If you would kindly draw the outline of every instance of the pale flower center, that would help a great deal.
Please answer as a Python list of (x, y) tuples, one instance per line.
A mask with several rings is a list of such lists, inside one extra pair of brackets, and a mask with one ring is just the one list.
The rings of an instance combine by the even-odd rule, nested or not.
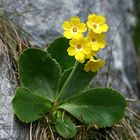
[(92, 43), (96, 43), (96, 39), (94, 38), (92, 38), (91, 41)]
[(72, 32), (75, 33), (78, 31), (76, 27), (74, 27), (73, 29), (72, 27)]
[(94, 23), (93, 23), (92, 27), (95, 29), (99, 28), (98, 27), (98, 25)]
[(76, 47), (77, 52), (78, 51), (81, 51), (82, 49), (82, 45), (78, 44)]

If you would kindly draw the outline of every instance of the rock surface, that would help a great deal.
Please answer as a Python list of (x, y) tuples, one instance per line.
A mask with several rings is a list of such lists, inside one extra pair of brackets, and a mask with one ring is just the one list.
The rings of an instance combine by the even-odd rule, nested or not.
[(27, 130), (28, 130), (27, 128), (28, 126), (22, 124), (14, 117), (14, 113), (12, 107), (11, 102), (14, 95), (15, 89), (17, 84), (16, 81), (14, 73), (12, 69), (12, 66), (11, 61), (9, 58), (9, 53), (7, 48), (3, 43), (1, 39), (0, 40), (0, 140), (25, 140), (25, 137), (26, 139), (28, 133)]
[[(40, 46), (44, 46), (49, 43), (56, 37), (61, 36), (63, 31), (61, 25), (64, 20), (69, 20), (70, 17), (74, 15), (81, 17), (82, 21), (86, 21), (88, 14), (92, 13), (96, 13), (101, 14), (106, 16), (107, 22), (110, 26), (110, 30), (107, 34), (108, 45), (106, 49), (102, 51), (99, 55), (106, 60), (106, 64), (108, 64), (110, 55), (111, 45), (112, 47), (112, 57), (110, 65), (109, 77), (107, 78), (107, 67), (101, 70), (101, 71), (96, 78), (95, 84), (106, 85), (106, 78), (108, 80), (108, 84), (120, 90), (125, 96), (137, 98), (138, 97), (138, 93), (136, 85), (137, 81), (136, 64), (136, 55), (134, 50), (133, 43), (131, 37), (131, 27), (135, 23), (135, 19), (132, 13), (134, 9), (133, 0), (116, 0), (118, 1), (111, 0), (105, 1), (107, 0), (72, 0), (74, 1), (66, 0), (17, 0), (0, 0), (0, 7), (4, 7), (3, 8), (11, 19), (18, 24), (34, 37), (33, 43)], [(19, 122), (15, 121), (11, 105), (11, 100), (12, 100), (16, 84), (12, 84), (11, 78), (9, 74), (9, 66), (10, 62), (9, 58), (7, 53), (7, 55), (0, 55), (0, 112), (0, 140), (25, 140), (27, 133), (25, 126), (22, 124), (19, 125)], [(113, 38), (114, 38), (114, 42), (112, 43)]]

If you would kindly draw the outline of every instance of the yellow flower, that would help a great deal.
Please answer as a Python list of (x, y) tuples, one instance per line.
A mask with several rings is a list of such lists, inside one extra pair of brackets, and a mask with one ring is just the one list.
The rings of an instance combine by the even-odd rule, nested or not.
[(68, 54), (71, 56), (75, 56), (75, 59), (80, 62), (83, 63), (85, 61), (86, 57), (86, 55), (90, 54), (91, 52), (90, 42), (85, 38), (83, 37), (79, 38), (72, 38), (69, 43), (70, 43), (70, 46), (67, 50)]
[(87, 29), (86, 24), (85, 23), (81, 23), (80, 20), (80, 18), (78, 17), (73, 17), (69, 20), (71, 21), (64, 21), (62, 25), (62, 27), (65, 31), (64, 32), (64, 36), (69, 39), (74, 38), (72, 37), (77, 38), (78, 38), (82, 36), (82, 33), (86, 31)]
[(105, 17), (103, 16), (98, 16), (94, 14), (92, 14), (88, 16), (87, 26), (94, 32), (100, 34), (98, 33), (106, 32), (107, 31), (109, 27), (108, 26), (105, 22)]
[(96, 56), (96, 51), (91, 50), (90, 54), (86, 54), (85, 57), (85, 59), (89, 59), (94, 56)]
[(92, 58), (85, 64), (84, 70), (87, 72), (91, 70), (93, 72), (95, 72), (99, 70), (105, 63), (103, 60), (99, 59), (95, 60), (96, 59)]
[(93, 51), (97, 51), (101, 48), (105, 48), (106, 44), (107, 44), (104, 38), (105, 38), (105, 35), (103, 34), (99, 34), (92, 32), (94, 31), (89, 31), (87, 37), (91, 44), (91, 47)]

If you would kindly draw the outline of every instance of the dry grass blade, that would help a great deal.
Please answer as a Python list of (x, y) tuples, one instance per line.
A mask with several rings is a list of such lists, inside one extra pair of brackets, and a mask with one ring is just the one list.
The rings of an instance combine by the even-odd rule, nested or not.
[[(139, 128), (133, 127), (132, 123), (133, 124), (136, 119), (140, 126), (140, 121), (139, 117), (140, 117), (137, 113), (133, 111), (133, 112), (129, 109), (122, 121), (121, 121), (117, 124), (109, 128), (105, 128), (99, 129), (93, 125), (87, 126), (89, 125), (78, 125), (77, 128), (78, 131), (76, 136), (74, 137), (76, 138), (68, 139), (67, 140), (140, 140), (140, 137), (136, 131), (137, 128), (139, 131)], [(54, 124), (50, 121), (46, 121), (45, 119), (43, 120), (42, 120), (33, 124), (32, 135), (32, 140), (65, 140), (65, 139), (59, 136), (58, 135), (55, 130), (54, 128)], [(131, 119), (129, 116), (131, 112), (132, 113), (134, 113), (130, 115), (134, 115)], [(137, 116), (135, 115), (137, 114)], [(51, 126), (51, 130), (50, 128)]]
[(15, 84), (16, 86), (18, 79), (18, 71), (17, 64), (18, 58), (21, 53), (25, 48), (32, 47), (28, 37), (18, 30), (16, 26), (5, 16), (3, 12), (0, 12), (0, 55), (3, 55), (3, 60), (4, 58), (5, 63), (9, 69), (9, 75), (11, 82)]

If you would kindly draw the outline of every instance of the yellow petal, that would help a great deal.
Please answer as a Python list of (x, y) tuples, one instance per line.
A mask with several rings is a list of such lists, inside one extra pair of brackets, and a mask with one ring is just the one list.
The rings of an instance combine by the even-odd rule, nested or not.
[(76, 38), (72, 38), (69, 42), (69, 43), (71, 47), (75, 47), (77, 45), (78, 39)]
[(85, 72), (86, 71), (92, 70), (90, 71), (95, 72), (97, 71), (104, 65), (104, 61), (100, 59), (95, 60), (92, 56), (91, 58), (87, 63), (84, 68)]
[(101, 32), (105, 32), (108, 31), (109, 28), (107, 24), (104, 24), (100, 26), (100, 28)]
[(94, 22), (96, 18), (96, 15), (95, 14), (91, 14), (88, 16), (88, 20)]
[(73, 34), (73, 37), (76, 38), (82, 38), (83, 36), (84, 35), (80, 32), (75, 33), (77, 34)]
[(106, 42), (104, 41), (100, 42), (98, 42), (98, 46), (101, 48), (105, 48), (106, 44)]
[(97, 16), (95, 22), (99, 24), (103, 24), (105, 21), (105, 17), (103, 16)]
[(69, 22), (68, 21), (64, 21), (62, 25), (62, 28), (65, 30), (70, 30), (71, 27)]
[(94, 56), (96, 54), (92, 52), (94, 51), (91, 50), (89, 54), (85, 54), (85, 59), (88, 59)]
[(90, 54), (91, 50), (91, 48), (87, 46), (84, 46), (83, 49), (84, 54)]
[(87, 21), (87, 24), (88, 28), (92, 29), (92, 26), (93, 22), (89, 21)]
[(67, 51), (70, 56), (74, 56), (76, 53), (76, 49), (72, 47), (69, 47), (67, 50)]
[(98, 71), (99, 70), (98, 63), (96, 62), (92, 62), (91, 67), (91, 71), (94, 72)]
[(105, 38), (105, 34), (101, 33), (103, 34), (97, 34), (98, 36), (99, 41), (100, 40), (104, 40)]
[(85, 61), (85, 59), (81, 60), (79, 60), (80, 63), (84, 63)]
[(86, 54), (85, 57), (85, 59), (88, 59), (94, 56), (93, 53), (89, 53), (91, 54)]
[(90, 44), (90, 43), (88, 39), (84, 37), (83, 37), (79, 39), (79, 43), (80, 43), (84, 46), (88, 46), (89, 48)]
[(71, 25), (76, 25), (80, 23), (80, 18), (75, 16), (76, 17), (72, 17), (70, 20)]
[(78, 61), (83, 61), (84, 59), (84, 54), (80, 52), (79, 52), (75, 55), (75, 59)]
[(94, 66), (92, 67), (92, 71), (95, 71), (93, 72), (97, 71), (102, 67), (104, 67), (102, 66), (106, 63), (102, 60), (100, 59), (92, 61), (94, 62)]
[(105, 62), (103, 60), (99, 59), (98, 63), (99, 67), (100, 67), (104, 66)]
[(68, 38), (66, 39), (71, 39), (73, 35), (72, 34), (70, 31), (65, 31), (64, 33), (64, 37)]
[(98, 67), (97, 69), (96, 65), (90, 69), (92, 70), (90, 71), (94, 72), (98, 71)]
[(80, 23), (78, 26), (79, 31), (82, 32), (86, 32), (87, 28), (85, 23)]
[(86, 72), (90, 71), (90, 66), (87, 62), (87, 64), (85, 64), (84, 69)]
[(96, 44), (91, 44), (91, 47), (93, 51), (98, 51), (99, 49), (98, 45)]

